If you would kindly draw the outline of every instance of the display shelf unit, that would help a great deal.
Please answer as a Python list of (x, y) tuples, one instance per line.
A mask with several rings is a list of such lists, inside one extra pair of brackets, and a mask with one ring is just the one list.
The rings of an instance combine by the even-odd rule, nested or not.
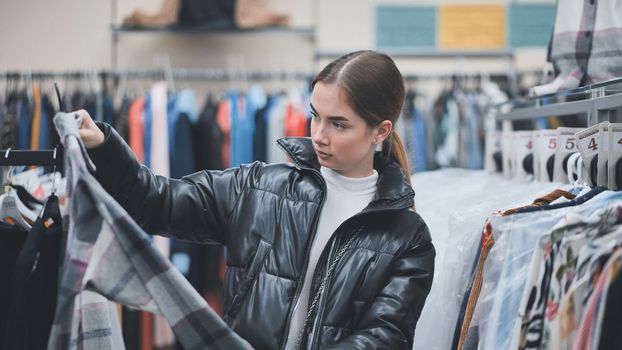
[(509, 104), (509, 111), (497, 113), (496, 120), (501, 121), (509, 121), (535, 119), (542, 117), (561, 117), (573, 115), (586, 115), (586, 126), (592, 126), (604, 121), (615, 121), (622, 117), (622, 78), (595, 84), (589, 85), (579, 88), (548, 95), (528, 98), (516, 99), (497, 106), (498, 111), (506, 109)]

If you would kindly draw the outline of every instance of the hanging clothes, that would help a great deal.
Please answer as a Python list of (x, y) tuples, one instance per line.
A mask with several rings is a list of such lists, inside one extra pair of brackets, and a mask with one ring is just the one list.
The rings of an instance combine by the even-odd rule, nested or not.
[(175, 100), (170, 100), (169, 103), (174, 102), (174, 107), (168, 117), (169, 125), (169, 145), (170, 167), (170, 176), (173, 178), (180, 178), (196, 171), (195, 166), (195, 158), (193, 144), (192, 125), (198, 121), (198, 116), (196, 103), (194, 93), (192, 90), (187, 89), (180, 92)]
[(24, 93), (21, 98), (18, 104), (18, 110), (19, 120), (17, 134), (17, 144), (18, 148), (23, 150), (30, 149), (31, 145), (31, 119), (30, 112), (31, 108), (27, 97)]
[(214, 99), (209, 96), (196, 124), (193, 125), (193, 134), (195, 161), (195, 168), (197, 171), (204, 170), (219, 170), (224, 169), (223, 160), (223, 154), (222, 150), (224, 141), (222, 132), (217, 121), (218, 104)]
[(144, 152), (144, 163), (147, 167), (151, 167), (151, 162), (152, 154), (151, 150), (152, 146), (152, 135), (153, 131), (152, 120), (152, 97), (149, 93), (145, 99), (144, 105), (143, 116), (142, 118), (143, 120)]
[(288, 103), (286, 97), (282, 95), (275, 96), (276, 100), (268, 114), (268, 137), (266, 141), (267, 143), (267, 163), (273, 163), (286, 162), (287, 158), (277, 145), (276, 141), (281, 138), (285, 137), (285, 117)]
[(10, 307), (6, 316), (8, 321), (4, 335), (3, 349), (46, 349), (54, 317), (58, 292), (58, 278), (61, 255), (62, 227), (62, 221), (58, 198), (54, 196), (47, 199), (45, 212), (33, 225), (17, 258), (11, 286)]
[[(86, 169), (83, 145), (79, 144), (79, 132), (72, 115), (62, 114), (55, 117), (55, 124), (64, 141), (69, 168), (71, 194), (70, 203), (81, 203), (71, 206), (66, 260), (61, 281), (61, 289), (67, 292), (59, 295), (57, 311), (48, 349), (96, 348), (103, 349), (115, 349), (124, 347), (110, 332), (100, 332), (86, 336), (84, 332), (93, 329), (110, 330), (117, 317), (108, 318), (105, 312), (109, 303), (104, 296), (127, 305), (162, 314), (173, 327), (180, 341), (185, 348), (251, 349), (250, 345), (230, 330), (226, 325), (195, 292), (190, 285), (155, 248), (150, 239), (115, 201), (111, 198)], [(98, 304), (85, 304), (87, 292)], [(100, 309), (102, 318), (95, 317), (95, 311)], [(89, 318), (82, 314), (81, 310), (89, 310)], [(92, 324), (108, 320), (107, 324)]]
[(232, 107), (230, 101), (226, 100), (222, 100), (219, 104), (216, 119), (221, 131), (222, 135), (223, 135), (222, 150), (223, 167), (228, 169), (231, 165), (231, 111)]
[(31, 128), (30, 147), (31, 150), (36, 150), (40, 149), (40, 143), (41, 113), (42, 110), (41, 105), (41, 90), (39, 84), (33, 84), (32, 90), (34, 105)]
[(0, 276), (3, 286), (0, 290), (0, 345), (4, 342), (7, 323), (9, 322), (8, 317), (11, 305), (10, 300), (12, 289), (13, 275), (18, 257), (27, 237), (27, 231), (12, 225), (0, 222)]
[(145, 112), (145, 98), (141, 95), (130, 106), (128, 113), (128, 144), (136, 156), (140, 163), (145, 163), (145, 154), (144, 150), (146, 145), (143, 123), (143, 115)]

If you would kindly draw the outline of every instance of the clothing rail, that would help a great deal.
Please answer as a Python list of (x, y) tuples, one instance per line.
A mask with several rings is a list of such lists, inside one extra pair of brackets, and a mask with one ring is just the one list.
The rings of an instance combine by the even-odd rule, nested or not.
[(49, 71), (39, 71), (33, 72), (11, 71), (0, 72), (0, 79), (21, 79), (25, 78), (40, 79), (55, 79), (59, 78), (76, 79), (82, 79), (96, 76), (100, 78), (119, 78), (123, 77), (128, 78), (142, 79), (165, 78), (172, 75), (172, 79), (181, 80), (226, 80), (243, 78), (253, 80), (267, 80), (278, 79), (305, 80), (312, 77), (309, 73), (294, 71), (260, 71), (213, 69), (182, 69), (178, 68), (169, 70), (163, 69), (129, 69), (107, 70), (59, 71), (55, 72)]
[(0, 166), (51, 166), (55, 165), (61, 168), (63, 161), (62, 148), (59, 147), (55, 149), (37, 150), (14, 150), (10, 149), (4, 150), (0, 150)]
[[(232, 79), (267, 80), (279, 79), (284, 80), (311, 80), (314, 74), (296, 71), (259, 71), (215, 69), (190, 69), (176, 68), (169, 71), (165, 69), (129, 69), (105, 70), (47, 71), (26, 72), (22, 71), (8, 71), (0, 72), (0, 80), (19, 79), (57, 79), (61, 78), (68, 79), (86, 79), (95, 77), (102, 78), (127, 78), (142, 79), (165, 78), (172, 76), (174, 80), (207, 80), (224, 81)], [(444, 72), (442, 73), (410, 73), (402, 75), (405, 80), (466, 79), (487, 77), (496, 78), (509, 77), (509, 74), (503, 73), (475, 72)], [(541, 74), (540, 71), (518, 71), (514, 76)]]

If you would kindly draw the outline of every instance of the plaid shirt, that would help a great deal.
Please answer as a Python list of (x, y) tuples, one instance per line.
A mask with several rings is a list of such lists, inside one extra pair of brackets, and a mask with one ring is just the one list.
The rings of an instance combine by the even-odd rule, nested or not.
[(60, 283), (58, 303), (48, 349), (117, 349), (124, 346), (113, 335), (118, 327), (118, 320), (115, 313), (111, 312), (111, 300), (121, 304), (162, 315), (169, 323), (185, 349), (251, 349), (250, 345), (231, 330), (197, 293), (183, 276), (156, 249), (149, 238), (118, 204), (103, 189), (87, 170), (87, 165), (91, 164), (79, 136), (77, 125), (72, 114), (59, 113), (53, 118), (66, 150), (66, 167), (68, 176), (69, 224), (66, 255)]
[(559, 74), (557, 78), (562, 79), (560, 90), (567, 89), (608, 80), (622, 76), (622, 17), (620, 13), (622, 9), (622, 0), (558, 0), (553, 38), (551, 43), (550, 60), (555, 66)]

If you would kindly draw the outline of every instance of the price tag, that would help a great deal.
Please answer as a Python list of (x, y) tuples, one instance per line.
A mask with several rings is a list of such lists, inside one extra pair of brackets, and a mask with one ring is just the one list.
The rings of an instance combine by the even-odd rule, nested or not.
[(600, 141), (599, 136), (599, 125), (595, 125), (577, 133), (575, 135), (577, 146), (583, 160), (583, 172), (582, 177), (587, 180), (587, 181), (590, 186), (594, 186), (597, 184), (592, 182), (589, 175), (591, 171), (591, 163), (593, 158), (597, 155)]
[(607, 186), (607, 167), (609, 147), (608, 145), (609, 141), (609, 122), (606, 122), (599, 124), (599, 142), (597, 168), (598, 169), (597, 176), (597, 186)]
[(598, 132), (598, 126), (596, 126), (577, 133), (575, 136), (577, 140), (577, 145), (578, 149), (582, 156), (585, 161), (589, 156), (593, 156), (597, 154), (598, 150), (599, 137)]
[(616, 174), (617, 167), (617, 163), (622, 157), (622, 124), (618, 123), (613, 123), (609, 125), (609, 131), (608, 136), (609, 140), (608, 144), (609, 148), (608, 157), (608, 169), (607, 171), (608, 175), (607, 184), (609, 189), (614, 190), (620, 190), (615, 181), (616, 177), (622, 177), (622, 174)]
[(515, 154), (515, 169), (516, 171), (515, 176), (520, 179), (527, 179), (528, 175), (533, 174), (533, 164), (526, 164), (526, 159), (528, 155), (532, 153), (533, 145), (532, 131), (515, 131), (514, 134), (514, 147), (513, 147)]
[(485, 170), (491, 172), (495, 172), (497, 167), (494, 158), (494, 154), (502, 151), (501, 140), (501, 131), (488, 131), (486, 134), (485, 145), (486, 153), (485, 160)]
[(558, 146), (556, 150), (555, 157), (554, 175), (553, 178), (555, 182), (568, 183), (567, 168), (564, 170), (564, 160), (568, 158), (570, 154), (578, 151), (575, 139), (575, 133), (582, 131), (582, 128), (575, 128), (561, 127), (557, 129), (557, 142)]
[(542, 182), (551, 182), (553, 178), (554, 164), (555, 153), (557, 149), (558, 144), (557, 139), (557, 130), (542, 130), (540, 134), (540, 138), (538, 150), (539, 154), (540, 172), (540, 177), (537, 179)]

